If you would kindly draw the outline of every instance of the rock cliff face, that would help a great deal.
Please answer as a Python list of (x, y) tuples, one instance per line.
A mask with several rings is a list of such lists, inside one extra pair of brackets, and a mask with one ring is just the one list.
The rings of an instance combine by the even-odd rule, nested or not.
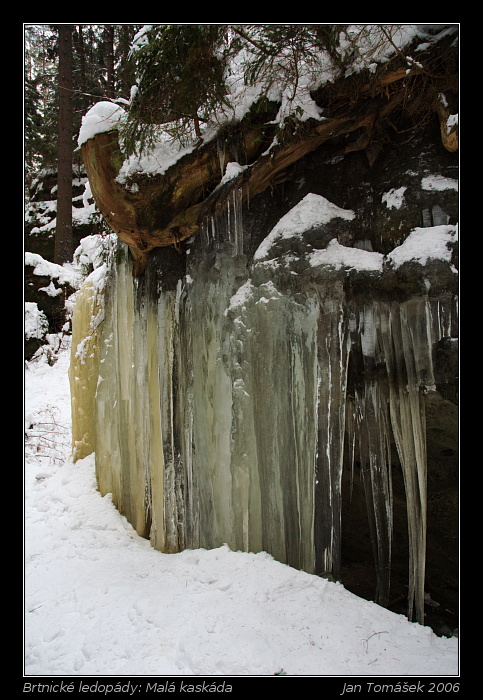
[[(165, 552), (227, 544), (235, 550), (266, 551), (291, 566), (339, 580), (351, 590), (397, 610), (400, 599), (409, 617), (432, 624), (430, 601), (447, 610), (445, 624), (456, 627), (458, 567), (457, 280), (457, 154), (452, 144), (442, 143), (439, 118), (435, 117), (409, 141), (396, 134), (376, 142), (365, 137), (374, 124), (365, 110), (360, 122), (298, 150), (296, 157), (275, 157), (275, 178), (263, 156), (257, 160), (258, 176), (243, 174), (210, 197), (182, 199), (183, 205), (162, 204), (174, 181), (152, 180), (135, 196), (114, 184), (116, 167), (105, 181), (100, 170), (89, 167), (114, 134), (95, 136), (84, 147), (91, 188), (102, 208), (106, 191), (112, 216), (132, 227), (122, 238), (103, 286), (90, 286), (83, 309), (78, 309), (71, 371), (75, 457), (95, 451), (98, 486), (152, 545)], [(140, 211), (146, 213), (147, 229), (139, 225)], [(191, 157), (191, 166), (201, 163), (199, 154)], [(176, 241), (165, 232), (181, 231)]]

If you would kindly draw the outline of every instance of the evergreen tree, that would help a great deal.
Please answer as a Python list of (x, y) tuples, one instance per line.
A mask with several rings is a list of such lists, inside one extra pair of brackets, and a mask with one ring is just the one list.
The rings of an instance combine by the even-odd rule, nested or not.
[(72, 224), (72, 180), (73, 128), (73, 112), (72, 47), (72, 25), (58, 25), (59, 39), (59, 124), (58, 159), (57, 215), (55, 241), (55, 263), (62, 264), (72, 259), (73, 251)]
[(124, 24), (115, 26), (114, 56), (116, 76), (116, 95), (129, 101), (132, 86), (136, 83), (134, 63), (130, 55), (132, 43), (135, 36), (142, 27), (139, 25)]
[(56, 35), (52, 29), (46, 25), (28, 25), (25, 29), (25, 85), (24, 100), (25, 152), (26, 174), (27, 180), (43, 168), (55, 167), (57, 156), (57, 121), (58, 117), (57, 94), (57, 46)]
[[(95, 102), (120, 96), (128, 98), (134, 79), (129, 66), (128, 55), (131, 41), (140, 25), (70, 25), (72, 29), (72, 94), (74, 135), (80, 129), (82, 117)], [(30, 123), (25, 138), (34, 137), (32, 124), (36, 124), (37, 134), (44, 142), (41, 161), (43, 165), (55, 165), (57, 154), (58, 108), (58, 79), (59, 48), (57, 28), (50, 25), (29, 25), (26, 29), (26, 80), (25, 91), (26, 121)], [(35, 88), (41, 97), (35, 103)]]
[[(316, 89), (321, 78), (329, 70), (333, 79), (351, 75), (355, 71), (359, 73), (367, 69), (364, 80), (370, 82), (373, 76), (373, 67), (382, 55), (387, 71), (395, 62), (410, 60), (397, 48), (396, 37), (404, 33), (404, 25), (345, 25), (341, 24), (281, 25), (148, 25), (139, 34), (133, 50), (138, 90), (132, 102), (122, 133), (123, 147), (128, 155), (149, 150), (156, 142), (163, 131), (181, 140), (200, 134), (200, 122), (210, 120), (220, 108), (229, 107), (229, 92), (226, 81), (231, 60), (236, 56), (238, 66), (243, 66), (245, 86), (256, 85), (261, 98), (280, 99), (281, 94), (290, 114), (290, 102), (294, 101), (301, 86), (306, 90)], [(292, 117), (297, 117), (297, 107), (293, 107)], [(278, 93), (270, 92), (275, 85)]]
[(104, 45), (106, 69), (106, 96), (111, 99), (113, 99), (115, 95), (115, 78), (114, 55), (114, 38), (115, 36), (114, 25), (106, 25), (104, 28)]
[(128, 153), (139, 152), (150, 146), (158, 131), (151, 126), (169, 124), (180, 139), (193, 132), (200, 137), (200, 122), (205, 121), (221, 106), (226, 103), (226, 88), (224, 74), (226, 63), (226, 27), (219, 25), (156, 25), (144, 34), (144, 43), (134, 51), (138, 90), (131, 106), (123, 135), (124, 147)]
[[(230, 60), (236, 56), (241, 57), (246, 85), (258, 85), (262, 97), (268, 95), (273, 85), (294, 99), (302, 78), (315, 81), (322, 69), (331, 64), (335, 74), (342, 75), (351, 62), (356, 43), (350, 33), (346, 33), (347, 25), (154, 25), (141, 32), (133, 52), (137, 78), (137, 91), (122, 132), (123, 147), (128, 155), (141, 152), (152, 147), (159, 136), (160, 128), (181, 140), (185, 137), (200, 136), (200, 122), (210, 120), (220, 108), (229, 106), (226, 78)], [(375, 32), (372, 25), (360, 25), (360, 32)], [(388, 39), (384, 34), (381, 40), (387, 43)]]
[(25, 113), (25, 153), (26, 173), (28, 178), (30, 173), (34, 171), (39, 164), (39, 155), (42, 150), (42, 142), (41, 137), (42, 121), (40, 113), (40, 108), (41, 96), (38, 90), (37, 82), (33, 79), (26, 78), (25, 83), (24, 105)]

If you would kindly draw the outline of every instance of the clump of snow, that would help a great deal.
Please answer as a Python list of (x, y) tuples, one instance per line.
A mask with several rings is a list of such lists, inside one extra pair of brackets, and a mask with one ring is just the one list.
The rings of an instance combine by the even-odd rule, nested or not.
[(428, 191), (441, 191), (451, 189), (458, 191), (458, 181), (451, 178), (448, 178), (441, 175), (436, 174), (432, 174), (423, 178), (421, 182), (422, 189)]
[[(44, 201), (34, 202), (28, 202), (26, 208), (25, 219), (26, 225), (36, 224), (29, 229), (29, 235), (37, 235), (41, 234), (51, 236), (55, 235), (57, 206), (56, 199)], [(78, 186), (84, 185), (84, 192), (83, 194), (73, 198), (72, 215), (72, 221), (74, 226), (90, 225), (101, 217), (94, 202), (87, 177), (73, 179), (73, 185)], [(51, 189), (54, 196), (57, 186)], [(82, 202), (82, 206), (78, 206), (76, 202)]]
[(84, 184), (84, 191), (82, 196), (84, 208), (88, 208), (93, 200), (93, 197), (89, 181), (87, 178)]
[(52, 296), (52, 297), (61, 295), (62, 293), (62, 288), (60, 287), (55, 287), (55, 286), (52, 280), (51, 280), (49, 285), (46, 287), (42, 287), (37, 291), (41, 291), (45, 292), (48, 296)]
[(95, 288), (97, 292), (101, 292), (104, 290), (107, 278), (107, 275), (109, 270), (109, 266), (107, 262), (104, 262), (92, 272), (88, 276), (86, 279), (86, 283), (88, 282)]
[(423, 265), (432, 259), (439, 259), (451, 262), (452, 252), (450, 244), (457, 241), (458, 229), (457, 225), (440, 225), (440, 226), (417, 228), (412, 231), (401, 245), (395, 248), (392, 252), (387, 255), (387, 261), (396, 267), (398, 267), (404, 263), (412, 261), (416, 261)]
[(58, 281), (59, 284), (63, 284), (67, 283), (75, 289), (78, 288), (80, 280), (78, 273), (70, 267), (56, 264), (46, 260), (38, 254), (30, 252), (25, 252), (25, 264), (34, 267), (33, 274), (40, 276), (47, 276)]
[(25, 315), (24, 330), (25, 338), (28, 339), (32, 338), (43, 339), (48, 331), (49, 327), (48, 320), (43, 311), (39, 310), (37, 303), (33, 302), (25, 302)]
[[(242, 78), (242, 74), (236, 71), (228, 75), (226, 79), (227, 89), (231, 99), (231, 104), (229, 109), (227, 109), (224, 119), (230, 121), (241, 121), (252, 106), (258, 100), (262, 94), (263, 88), (261, 84), (251, 85), (247, 85)], [(240, 67), (240, 72), (244, 69)], [(269, 95), (269, 99), (273, 96)]]
[(74, 253), (74, 264), (90, 271), (90, 268), (95, 269), (104, 264), (108, 259), (112, 251), (117, 244), (117, 236), (114, 234), (103, 235), (99, 234), (95, 234), (82, 238)]
[[(25, 339), (36, 337), (44, 343), (32, 357), (31, 362), (35, 364), (45, 360), (51, 364), (56, 362), (59, 354), (70, 340), (70, 336), (65, 334), (70, 330), (70, 322), (78, 290), (83, 282), (87, 280), (99, 292), (103, 292), (111, 259), (112, 252), (117, 244), (117, 238), (114, 233), (108, 236), (96, 235), (83, 238), (75, 252), (72, 264), (58, 265), (46, 260), (36, 253), (25, 252), (25, 263), (34, 267), (34, 275), (47, 276), (51, 279), (49, 286), (38, 289), (50, 296), (59, 296), (63, 291), (61, 286), (56, 287), (54, 280), (60, 285), (68, 282), (75, 291), (64, 301), (65, 317), (65, 323), (62, 331), (50, 334), (48, 320), (42, 312), (38, 310), (37, 305), (29, 302), (25, 302)], [(103, 308), (101, 309), (98, 318), (93, 320), (94, 324), (102, 321)]]
[(90, 203), (88, 202), (82, 207), (73, 207), (72, 214), (73, 224), (78, 226), (81, 225), (86, 225), (91, 223), (94, 221), (94, 217), (99, 216), (99, 213), (96, 206), (94, 202)]
[(146, 34), (151, 30), (154, 25), (148, 24), (142, 27), (136, 34), (133, 39), (131, 49), (131, 53), (135, 53), (139, 49), (148, 44), (149, 40)]
[(125, 159), (117, 176), (116, 181), (121, 184), (125, 183), (127, 179), (137, 174), (153, 175), (158, 174), (164, 174), (167, 170), (184, 156), (192, 152), (197, 147), (195, 143), (181, 147), (177, 142), (170, 138), (164, 136), (160, 133), (159, 141), (148, 153), (144, 153), (140, 155), (132, 155)]
[[(339, 53), (343, 55), (348, 53), (352, 60), (349, 72), (358, 72), (370, 67), (374, 70), (378, 64), (385, 63), (393, 57), (394, 53), (408, 44), (415, 38), (421, 36), (421, 27), (417, 25), (400, 25), (391, 29), (391, 41), (388, 41), (383, 25), (365, 25), (355, 24), (349, 26), (341, 33), (339, 43)], [(412, 65), (408, 60), (408, 66)]]
[(350, 210), (344, 210), (320, 195), (309, 193), (283, 217), (279, 221), (260, 245), (254, 255), (254, 260), (261, 260), (268, 257), (270, 249), (277, 241), (301, 236), (307, 231), (327, 223), (336, 217), (351, 221), (355, 216), (354, 212)]
[[(79, 360), (81, 364), (85, 364), (87, 357), (87, 353), (89, 349), (92, 340), (92, 336), (87, 336), (81, 340), (77, 345), (75, 354), (75, 358)], [(92, 357), (92, 354), (89, 356)]]
[(459, 121), (459, 115), (457, 114), (450, 114), (446, 122), (447, 135), (448, 133), (449, 135), (454, 128), (454, 127), (458, 125)]
[(107, 101), (102, 101), (95, 104), (82, 118), (82, 122), (78, 138), (78, 145), (80, 146), (88, 140), (94, 137), (96, 134), (106, 132), (119, 127), (120, 122), (125, 118), (125, 110), (118, 104)]
[(249, 165), (243, 166), (236, 162), (229, 162), (226, 166), (224, 175), (218, 184), (213, 191), (214, 192), (232, 180), (236, 178), (244, 171), (250, 167)]
[[(319, 108), (311, 96), (311, 91), (315, 86), (313, 82), (307, 77), (302, 76), (301, 80), (297, 84), (295, 92), (292, 86), (285, 88), (280, 97), (281, 106), (275, 120), (276, 123), (281, 123), (288, 117), (295, 113), (300, 121), (306, 121), (310, 118), (320, 120), (325, 119), (322, 115), (323, 110)], [(319, 73), (319, 82), (323, 82)]]
[[(459, 117), (458, 113), (454, 114), (450, 114), (447, 119), (446, 124), (446, 130), (448, 135), (450, 134), (454, 127), (458, 125), (459, 121)], [(438, 95), (438, 98), (443, 107), (448, 108), (448, 103), (446, 97), (443, 92)]]
[(357, 248), (344, 246), (338, 243), (337, 239), (332, 239), (325, 249), (317, 250), (309, 255), (309, 261), (311, 266), (324, 265), (328, 265), (336, 269), (352, 269), (378, 272), (382, 270), (384, 255), (376, 252), (372, 252)]
[(257, 300), (256, 304), (267, 304), (274, 300), (279, 300), (282, 296), (271, 280), (259, 286), (259, 290), (262, 292), (262, 296)]
[(57, 203), (56, 199), (51, 201), (29, 202), (26, 208), (25, 221), (27, 225), (33, 222), (37, 224), (30, 228), (30, 234), (40, 234), (44, 233), (48, 235), (54, 235), (56, 223)]
[(402, 205), (404, 201), (404, 195), (407, 189), (408, 188), (404, 186), (397, 189), (393, 188), (389, 192), (382, 194), (382, 201), (388, 209), (399, 209)]
[(225, 169), (225, 173), (219, 184), (219, 186), (223, 185), (235, 178), (239, 176), (242, 172), (246, 170), (249, 166), (242, 166), (237, 162), (228, 162)]
[(253, 294), (254, 290), (254, 286), (251, 279), (248, 279), (244, 284), (240, 286), (233, 296), (231, 298), (228, 306), (224, 313), (226, 316), (228, 312), (246, 308)]

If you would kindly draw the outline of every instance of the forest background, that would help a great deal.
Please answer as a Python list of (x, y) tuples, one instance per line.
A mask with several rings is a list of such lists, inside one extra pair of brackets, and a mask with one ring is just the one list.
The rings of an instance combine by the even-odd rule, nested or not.
[(133, 37), (139, 29), (139, 25), (70, 25), (26, 24), (24, 28), (24, 141), (25, 185), (27, 189), (39, 174), (51, 170), (58, 170), (57, 213), (55, 240), (55, 263), (60, 264), (71, 261), (73, 253), (72, 224), (72, 187), (73, 171), (82, 165), (80, 150), (76, 148), (76, 139), (83, 116), (91, 105), (102, 99), (129, 99), (129, 92), (134, 79), (129, 54)]

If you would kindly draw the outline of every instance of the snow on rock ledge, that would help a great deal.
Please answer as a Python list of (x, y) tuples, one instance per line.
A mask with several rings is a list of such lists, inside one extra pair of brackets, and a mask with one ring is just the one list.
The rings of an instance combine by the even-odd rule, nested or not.
[(254, 256), (254, 261), (263, 260), (267, 258), (273, 245), (282, 239), (289, 239), (303, 236), (306, 231), (322, 226), (336, 217), (350, 221), (356, 216), (353, 211), (342, 209), (329, 201), (325, 197), (311, 193), (309, 193), (279, 221), (260, 245)]
[(386, 255), (359, 247), (344, 245), (339, 242), (338, 238), (342, 238), (345, 232), (340, 227), (334, 228), (325, 226), (336, 219), (348, 221), (355, 219), (356, 215), (352, 210), (342, 209), (322, 196), (309, 193), (304, 198), (279, 220), (259, 246), (254, 255), (253, 260), (257, 269), (257, 279), (260, 279), (261, 269), (267, 266), (276, 266), (287, 265), (291, 273), (299, 271), (297, 267), (302, 263), (320, 271), (327, 270), (380, 273), (400, 268), (407, 263), (414, 263), (424, 266), (431, 261), (438, 261), (449, 264), (452, 271), (456, 271), (452, 263), (453, 250), (458, 238), (458, 225), (442, 225), (427, 227), (417, 227), (411, 231), (403, 242)]
[(387, 257), (388, 262), (392, 263), (396, 268), (407, 262), (414, 261), (424, 265), (430, 260), (439, 260), (451, 262), (452, 254), (451, 244), (456, 243), (458, 238), (458, 227), (455, 225), (440, 225), (440, 226), (417, 228), (410, 233), (402, 245), (395, 248)]

